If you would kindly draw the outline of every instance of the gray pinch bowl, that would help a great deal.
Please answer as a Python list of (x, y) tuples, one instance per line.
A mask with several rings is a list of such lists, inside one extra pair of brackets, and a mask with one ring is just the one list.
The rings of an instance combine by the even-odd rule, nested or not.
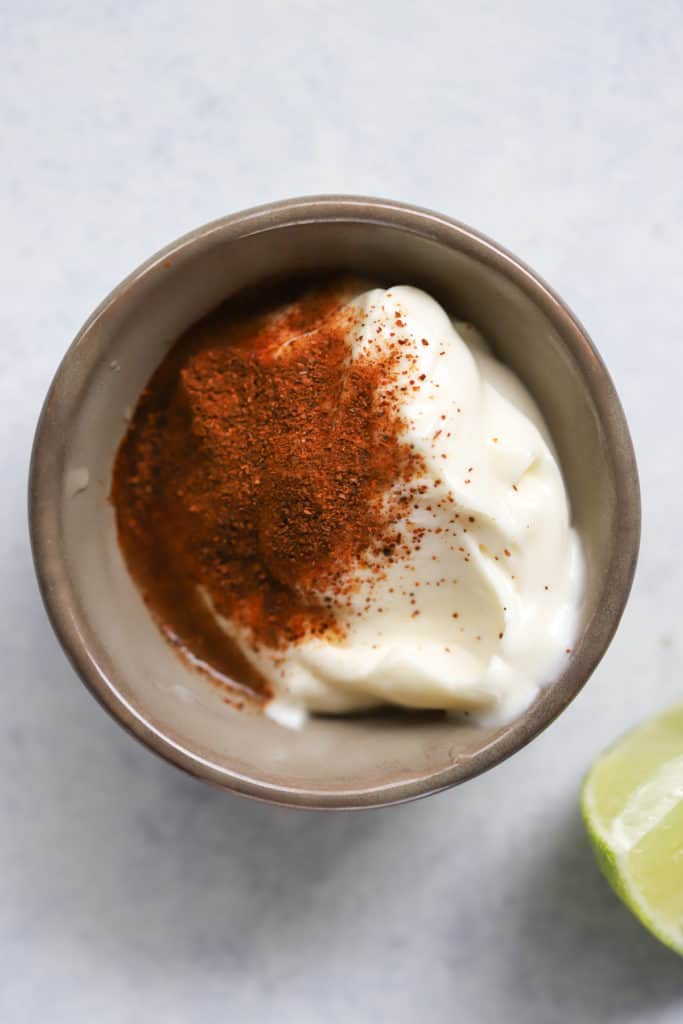
[[(441, 214), (391, 201), (350, 196), (293, 198), (228, 216), (191, 232), (152, 257), (120, 284), (91, 316), (67, 352), (48, 393), (36, 432), (30, 475), (30, 528), (36, 572), (50, 620), (77, 673), (111, 715), (150, 749), (195, 776), (229, 790), (273, 803), (313, 808), (362, 808), (391, 804), (431, 794), (476, 776), (519, 750), (556, 718), (585, 684), (607, 648), (620, 620), (632, 583), (639, 545), (640, 503), (636, 463), (627, 425), (613, 384), (586, 332), (559, 298), (531, 270), (487, 238)], [(540, 404), (556, 446), (588, 565), (580, 632), (563, 672), (544, 687), (532, 705), (511, 723), (495, 728), (457, 722), (441, 715), (382, 713), (356, 717), (314, 717), (300, 732), (283, 728), (261, 714), (229, 708), (219, 688), (182, 662), (160, 633), (127, 571), (117, 544), (114, 513), (108, 498), (113, 461), (130, 413), (150, 375), (182, 331), (236, 291), (274, 276), (327, 269), (355, 271), (391, 284), (409, 283), (427, 290), (453, 314), (478, 326), (501, 359), (520, 376)]]

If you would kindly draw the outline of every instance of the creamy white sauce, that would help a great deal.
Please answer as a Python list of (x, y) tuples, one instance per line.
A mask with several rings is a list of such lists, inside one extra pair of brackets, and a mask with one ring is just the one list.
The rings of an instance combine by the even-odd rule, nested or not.
[(395, 350), (396, 317), (401, 319), (402, 356), (414, 377), (425, 376), (417, 391), (409, 392), (399, 411), (407, 429), (402, 438), (423, 456), (425, 491), (412, 502), (402, 529), (426, 528), (420, 547), (387, 565), (385, 578), (379, 581), (367, 570), (356, 569), (351, 605), (335, 609), (345, 631), (343, 640), (307, 639), (282, 652), (253, 651), (246, 636), (225, 619), (220, 622), (275, 689), (267, 712), (285, 725), (299, 725), (309, 712), (345, 712), (387, 703), (410, 707), (472, 712), (491, 720), (507, 720), (522, 710), (561, 667), (575, 639), (583, 574), (582, 548), (572, 527), (566, 490), (540, 411), (518, 378), (492, 356), (474, 328), (454, 323), (431, 297), (413, 287), (369, 290), (352, 303), (362, 311), (360, 325), (349, 334), (352, 358)]

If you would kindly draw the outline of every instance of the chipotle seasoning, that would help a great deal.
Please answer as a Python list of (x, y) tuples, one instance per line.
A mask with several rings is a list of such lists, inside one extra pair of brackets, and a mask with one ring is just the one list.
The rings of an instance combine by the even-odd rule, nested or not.
[(360, 570), (381, 579), (389, 562), (407, 549), (400, 527), (424, 464), (402, 438), (404, 427), (397, 412), (407, 389), (419, 386), (400, 372), (403, 322), (396, 319), (393, 348), (351, 358), (351, 338), (363, 328), (362, 312), (344, 303), (361, 289), (339, 281), (302, 292), (285, 304), (276, 296), (270, 309), (255, 311), (250, 301), (229, 302), (182, 335), (153, 376), (138, 402), (115, 462), (112, 491), (121, 549), (153, 615), (182, 654), (222, 681), (243, 687), (265, 700), (269, 688), (229, 636), (231, 625), (256, 650), (266, 647), (274, 653), (314, 635), (342, 640), (345, 628), (338, 611), (349, 604)]

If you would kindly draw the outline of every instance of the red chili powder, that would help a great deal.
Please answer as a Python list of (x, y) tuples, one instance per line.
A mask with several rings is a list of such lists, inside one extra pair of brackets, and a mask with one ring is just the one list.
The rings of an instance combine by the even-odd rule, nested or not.
[(361, 311), (342, 303), (361, 288), (339, 281), (305, 292), (287, 305), (255, 312), (248, 302), (230, 302), (186, 332), (170, 351), (141, 396), (115, 461), (112, 490), (121, 548), (131, 572), (164, 632), (194, 663), (267, 697), (269, 689), (219, 625), (212, 609), (235, 625), (256, 649), (263, 645), (278, 650), (312, 635), (343, 636), (343, 626), (336, 613), (356, 586), (354, 572), (361, 565), (379, 577), (404, 543), (396, 527), (412, 498), (409, 481), (423, 470), (423, 463), (401, 438), (404, 427), (398, 415), (401, 393), (398, 378), (399, 349), (350, 359), (352, 332), (360, 330)]

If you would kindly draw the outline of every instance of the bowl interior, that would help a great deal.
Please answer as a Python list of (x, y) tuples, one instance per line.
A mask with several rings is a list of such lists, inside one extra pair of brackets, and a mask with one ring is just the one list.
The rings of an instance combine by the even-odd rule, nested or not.
[[(587, 344), (583, 353), (568, 345), (561, 306), (555, 314), (537, 304), (533, 280), (507, 272), (506, 258), (478, 242), (415, 227), (361, 218), (241, 226), (213, 230), (191, 244), (182, 243), (118, 290), (86, 329), (65, 360), (47, 403), (40, 430), (34, 477), (34, 533), (46, 596), (60, 632), (83, 675), (116, 716), (166, 756), (213, 781), (261, 796), (303, 804), (338, 805), (384, 802), (432, 790), (475, 773), (523, 744), (569, 701), (601, 655), (614, 624), (605, 613), (616, 542), (617, 480), (612, 448), (607, 442), (596, 382), (588, 376), (604, 372)], [(116, 543), (114, 516), (108, 497), (113, 460), (130, 412), (150, 375), (181, 331), (237, 290), (276, 274), (327, 269), (348, 269), (391, 284), (410, 283), (427, 289), (452, 313), (477, 325), (500, 357), (525, 381), (542, 408), (558, 450), (588, 568), (581, 637), (562, 677), (546, 688), (522, 718), (499, 730), (455, 723), (439, 715), (379, 714), (357, 718), (317, 718), (300, 732), (286, 730), (258, 714), (232, 710), (219, 690), (180, 661), (157, 630), (127, 572)]]

